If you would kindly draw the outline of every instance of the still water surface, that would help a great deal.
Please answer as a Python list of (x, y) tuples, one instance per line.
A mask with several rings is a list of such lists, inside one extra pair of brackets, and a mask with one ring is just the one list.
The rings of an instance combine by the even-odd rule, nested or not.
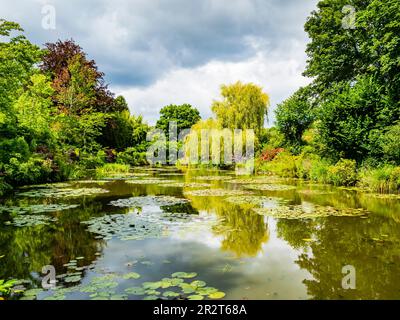
[[(271, 178), (270, 184), (277, 187), (260, 190), (257, 186), (250, 189), (231, 172), (190, 170), (183, 173), (174, 169), (136, 169), (133, 176), (56, 185), (25, 188), (0, 203), (0, 257), (0, 279), (22, 279), (31, 281), (22, 284), (26, 289), (39, 288), (13, 297), (17, 299), (109, 299), (202, 298), (209, 299), (212, 292), (225, 293), (224, 299), (400, 299), (400, 199), (383, 199), (359, 192), (299, 181), (283, 181)], [(288, 212), (300, 206), (311, 212), (317, 208), (332, 207), (338, 210), (357, 209), (366, 214), (360, 216), (335, 216), (292, 219), (271, 217), (253, 210), (259, 208), (275, 208), (280, 206)], [(54, 265), (58, 278), (57, 290), (41, 290), (42, 267), (46, 265)], [(356, 271), (356, 290), (342, 289), (342, 267), (352, 264)], [(199, 279), (199, 288), (179, 286), (170, 280), (179, 278), (188, 283)], [(52, 203), (66, 207), (49, 207)], [(19, 208), (32, 208), (25, 213)], [(100, 191), (90, 194), (92, 187)], [(44, 216), (50, 220), (39, 220)]]

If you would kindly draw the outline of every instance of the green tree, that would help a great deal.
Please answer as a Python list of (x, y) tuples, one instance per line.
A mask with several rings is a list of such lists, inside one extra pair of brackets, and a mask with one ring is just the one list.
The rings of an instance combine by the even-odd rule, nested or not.
[(184, 104), (182, 105), (170, 105), (163, 107), (160, 111), (160, 118), (156, 124), (156, 128), (163, 130), (167, 137), (169, 136), (169, 122), (176, 122), (178, 134), (182, 129), (189, 129), (196, 123), (201, 119), (199, 111), (195, 108), (188, 104)]
[(264, 125), (264, 121), (267, 114), (269, 103), (269, 96), (261, 90), (262, 88), (251, 83), (247, 84), (243, 84), (239, 81), (231, 85), (222, 85), (221, 88), (222, 101), (214, 101), (212, 105), (212, 110), (223, 127), (231, 129), (253, 129), (258, 138)]
[(293, 149), (293, 151), (298, 151), (299, 147), (305, 143), (302, 138), (304, 133), (310, 126), (314, 122), (315, 118), (311, 93), (308, 87), (301, 88), (290, 97), (278, 106), (275, 112), (276, 116), (276, 124), (278, 129), (284, 136), (285, 140), (285, 144)]

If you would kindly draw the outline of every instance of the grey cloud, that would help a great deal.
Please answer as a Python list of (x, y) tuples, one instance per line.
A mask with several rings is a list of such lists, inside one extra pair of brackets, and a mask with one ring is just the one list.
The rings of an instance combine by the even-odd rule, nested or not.
[[(34, 42), (40, 44), (59, 39), (74, 38), (92, 58), (96, 60), (101, 70), (105, 72), (107, 81), (116, 86), (147, 86), (175, 68), (193, 68), (214, 60), (239, 61), (249, 58), (261, 50), (274, 51), (284, 54), (291, 41), (307, 41), (302, 27), (306, 17), (315, 6), (317, 0), (232, 0), (228, 1), (214, 0), (189, 1), (185, 0), (144, 0), (128, 1), (92, 0), (84, 1), (70, 0), (26, 1), (18, 0), (12, 1), (0, 0), (1, 17), (19, 22), (26, 29), (28, 37)], [(57, 29), (53, 31), (41, 29), (41, 7), (44, 3), (55, 5), (57, 14)]]

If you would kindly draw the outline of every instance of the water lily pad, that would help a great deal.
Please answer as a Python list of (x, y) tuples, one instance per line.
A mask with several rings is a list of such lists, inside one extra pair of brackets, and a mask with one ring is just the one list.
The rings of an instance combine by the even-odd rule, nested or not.
[(191, 295), (187, 297), (189, 301), (190, 300), (203, 300), (204, 298), (204, 296), (200, 295)]
[(150, 289), (148, 290), (147, 290), (144, 292), (148, 295), (159, 295), (162, 293), (156, 290)]
[(197, 273), (193, 272), (189, 273), (185, 272), (176, 272), (171, 275), (174, 278), (193, 278), (197, 276)]
[(200, 280), (197, 280), (193, 281), (190, 285), (196, 288), (204, 287), (206, 286), (206, 282)]
[(180, 295), (181, 294), (171, 291), (167, 291), (163, 293), (163, 296), (166, 297), (170, 297), (174, 298), (175, 297), (179, 297)]
[(127, 294), (140, 296), (141, 295), (145, 295), (146, 293), (145, 294), (145, 289), (141, 287), (131, 287), (126, 289), (125, 290), (125, 291)]
[(224, 292), (218, 291), (219, 292), (211, 293), (208, 297), (211, 299), (220, 299), (224, 298), (226, 294)]
[(144, 282), (142, 285), (144, 289), (149, 289), (154, 290), (159, 289), (162, 285), (161, 281), (157, 281), (155, 282)]
[(139, 279), (141, 277), (140, 274), (139, 274), (135, 272), (130, 272), (130, 273), (123, 275), (123, 279)]
[(157, 300), (160, 298), (158, 296), (154, 295), (149, 295), (151, 296), (147, 296), (142, 299), (144, 300)]

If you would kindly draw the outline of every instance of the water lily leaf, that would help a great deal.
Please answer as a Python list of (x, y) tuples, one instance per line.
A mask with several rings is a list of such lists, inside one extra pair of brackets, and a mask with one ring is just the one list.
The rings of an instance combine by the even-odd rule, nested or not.
[(154, 295), (149, 295), (151, 296), (147, 296), (142, 299), (144, 300), (155, 300), (159, 299), (159, 297)]
[(220, 299), (224, 298), (226, 294), (224, 292), (218, 291), (219, 292), (211, 293), (209, 296), (209, 298), (214, 299)]
[(144, 292), (148, 295), (159, 295), (162, 293), (160, 292), (155, 290), (149, 289), (151, 290), (147, 290)]
[(180, 296), (180, 294), (172, 291), (167, 291), (163, 293), (163, 296), (166, 297), (176, 297)]
[(202, 287), (197, 289), (196, 293), (202, 295), (207, 295), (218, 292), (218, 289), (217, 289), (213, 287)]
[(127, 299), (127, 295), (119, 294), (114, 294), (116, 295), (112, 295), (110, 298), (110, 300), (125, 300)]
[(197, 280), (193, 281), (190, 285), (196, 288), (204, 287), (206, 286), (206, 282), (200, 280)]
[(202, 300), (205, 298), (201, 295), (191, 295), (187, 297), (189, 301), (190, 300)]
[(141, 287), (132, 287), (125, 289), (125, 291), (127, 294), (136, 295), (145, 295), (145, 289)]
[(141, 277), (140, 274), (139, 274), (135, 272), (130, 272), (130, 273), (123, 275), (123, 279), (139, 279)]
[(193, 278), (197, 276), (197, 273), (193, 272), (189, 273), (185, 272), (176, 272), (171, 275), (174, 278)]
[(156, 281), (158, 282), (144, 282), (142, 285), (144, 289), (150, 289), (154, 290), (160, 288), (162, 286), (162, 282), (160, 281)]

